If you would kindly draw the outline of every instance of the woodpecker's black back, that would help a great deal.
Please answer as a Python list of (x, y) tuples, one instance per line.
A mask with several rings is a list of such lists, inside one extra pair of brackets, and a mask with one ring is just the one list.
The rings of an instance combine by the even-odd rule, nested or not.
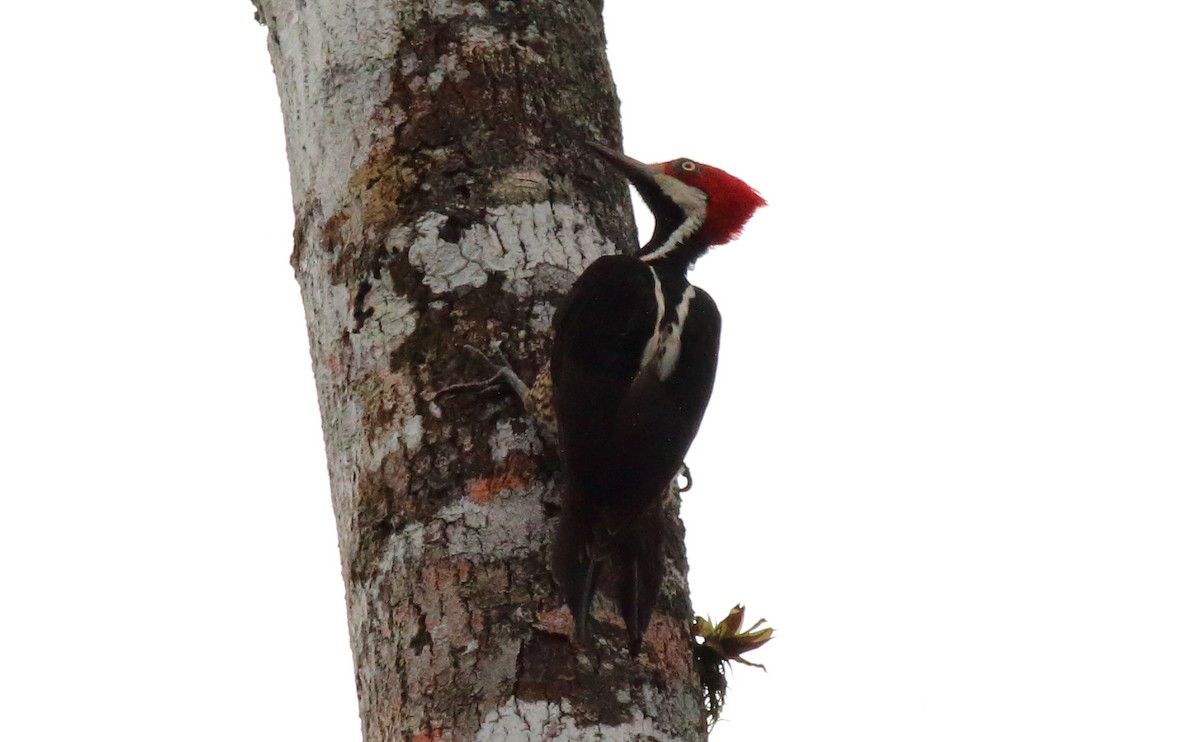
[(686, 281), (687, 263), (669, 259), (649, 261), (618, 254), (597, 259), (578, 279), (555, 318), (555, 338), (551, 369), (566, 492), (553, 554), (553, 570), (575, 617), (577, 637), (587, 637), (591, 602), (601, 573), (613, 575), (632, 653), (638, 653), (664, 575), (664, 498), (700, 425), (715, 379), (721, 318), (710, 295)]

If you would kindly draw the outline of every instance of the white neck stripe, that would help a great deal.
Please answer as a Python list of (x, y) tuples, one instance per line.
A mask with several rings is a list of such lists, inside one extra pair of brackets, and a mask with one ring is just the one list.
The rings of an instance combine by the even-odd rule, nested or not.
[(660, 333), (661, 359), (657, 369), (660, 380), (664, 381), (672, 375), (677, 365), (682, 347), (682, 336), (684, 325), (688, 315), (691, 300), (695, 295), (695, 290), (693, 286), (689, 285), (683, 294), (680, 302), (676, 308), (676, 321), (664, 331)]
[(648, 266), (653, 279), (654, 291), (657, 307), (656, 317), (651, 336), (644, 347), (640, 367), (644, 368), (649, 364), (657, 351), (659, 328), (665, 314), (665, 299), (661, 282), (655, 269)]
[(655, 324), (651, 335), (644, 347), (639, 368), (641, 373), (655, 373), (661, 381), (665, 381), (674, 373), (681, 353), (683, 328), (689, 313), (690, 303), (696, 294), (695, 288), (688, 284), (675, 308), (675, 320), (664, 328), (662, 324), (665, 314), (665, 299), (657, 272), (652, 266), (648, 266), (654, 279), (654, 287), (657, 310)]

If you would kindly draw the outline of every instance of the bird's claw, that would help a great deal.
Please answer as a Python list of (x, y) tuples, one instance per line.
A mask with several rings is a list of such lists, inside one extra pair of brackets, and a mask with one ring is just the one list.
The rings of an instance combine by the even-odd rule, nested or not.
[(693, 478), (688, 466), (685, 461), (684, 463), (682, 463), (679, 471), (675, 477), (682, 477), (686, 480), (686, 484), (684, 486), (680, 486), (678, 490), (681, 493), (689, 491), (693, 485)]

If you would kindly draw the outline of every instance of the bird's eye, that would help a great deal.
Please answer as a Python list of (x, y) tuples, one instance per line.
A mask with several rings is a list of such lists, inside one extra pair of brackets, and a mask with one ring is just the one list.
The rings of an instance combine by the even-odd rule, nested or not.
[(684, 171), (688, 172), (692, 172), (696, 171), (697, 167), (695, 163), (691, 161), (685, 160), (680, 163), (679, 167)]

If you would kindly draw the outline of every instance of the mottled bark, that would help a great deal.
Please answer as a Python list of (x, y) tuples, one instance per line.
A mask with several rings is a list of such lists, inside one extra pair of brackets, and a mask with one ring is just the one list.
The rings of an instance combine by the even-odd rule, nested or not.
[(512, 399), (464, 397), (434, 406), (433, 391), (482, 373), (462, 349), (465, 343), (500, 351), (527, 381), (546, 363), (553, 309), (584, 266), (601, 254), (632, 246), (634, 234), (625, 185), (580, 144), (587, 139), (614, 142), (619, 136), (617, 101), (604, 53), (599, 1), (532, 1), (260, 0), (284, 113), (296, 217), (294, 265), (303, 294), (328, 455), (365, 740), (703, 739), (703, 706), (688, 641), (689, 616), (681, 528), (675, 534), (667, 583), (642, 658), (630, 660), (611, 600), (599, 600), (597, 643), (585, 649), (571, 644), (569, 616), (550, 582), (546, 554), (560, 492), (554, 460)]

